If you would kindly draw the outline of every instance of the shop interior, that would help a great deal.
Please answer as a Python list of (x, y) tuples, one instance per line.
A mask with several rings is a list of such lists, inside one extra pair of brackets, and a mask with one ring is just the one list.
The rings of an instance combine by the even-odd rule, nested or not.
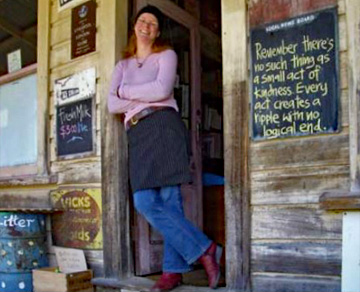
[[(166, 15), (163, 36), (178, 55), (178, 71), (174, 94), (178, 104), (182, 119), (189, 130), (190, 139), (197, 139), (200, 147), (201, 174), (202, 192), (200, 200), (202, 204), (202, 217), (197, 224), (201, 226), (206, 234), (217, 243), (225, 247), (224, 196), (224, 161), (223, 128), (222, 72), (221, 51), (221, 9), (219, 0), (201, 1), (173, 0), (172, 2), (182, 9), (184, 14), (189, 14), (201, 21), (199, 30), (200, 38), (199, 55), (201, 60), (196, 60), (196, 67), (192, 63), (192, 38), (190, 29), (177, 21), (170, 15)], [(149, 243), (143, 244), (137, 243), (139, 232), (144, 233), (146, 223), (141, 219), (139, 224), (139, 216), (133, 212), (133, 233), (135, 260), (135, 271), (138, 276), (145, 276), (155, 280), (160, 276), (161, 261), (154, 260), (155, 257), (161, 258), (162, 249), (154, 246), (162, 244), (161, 236), (150, 228), (146, 233), (149, 238)], [(207, 279), (205, 273), (200, 266), (195, 264), (194, 271), (184, 275), (184, 284), (199, 286), (207, 286)], [(192, 81), (194, 68), (200, 71), (200, 84), (194, 84), (200, 87), (200, 95), (193, 94), (192, 87), (194, 83)], [(185, 214), (192, 212), (186, 210), (191, 208), (186, 204), (191, 204), (191, 197), (189, 200), (185, 190), (183, 194)], [(224, 252), (221, 261), (221, 267), (224, 275), (225, 265), (225, 257)], [(199, 125), (192, 115), (201, 115)], [(142, 257), (140, 249), (147, 249), (146, 255)], [(221, 286), (225, 285), (224, 277), (220, 281)], [(189, 196), (199, 196), (196, 192)]]

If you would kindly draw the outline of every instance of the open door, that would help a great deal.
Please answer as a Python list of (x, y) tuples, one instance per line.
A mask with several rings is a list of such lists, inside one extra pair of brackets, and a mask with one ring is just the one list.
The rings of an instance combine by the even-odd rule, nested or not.
[[(187, 12), (170, 1), (156, 0), (138, 0), (136, 4), (136, 11), (148, 4), (156, 6), (163, 12), (166, 17), (164, 26), (163, 37), (167, 39), (178, 55), (178, 69), (177, 73), (179, 77), (176, 86), (174, 94), (178, 104), (182, 118), (189, 130), (192, 152), (190, 165), (193, 177), (193, 184), (182, 185), (182, 192), (185, 216), (201, 229), (203, 224), (202, 199), (202, 166), (200, 136), (201, 116), (201, 94), (200, 89), (201, 81), (200, 62), (201, 58), (200, 49), (200, 37), (198, 21)], [(136, 275), (145, 275), (161, 271), (162, 267), (162, 260), (163, 244), (162, 237), (155, 231), (151, 228), (142, 216), (136, 213), (135, 216), (135, 253)]]

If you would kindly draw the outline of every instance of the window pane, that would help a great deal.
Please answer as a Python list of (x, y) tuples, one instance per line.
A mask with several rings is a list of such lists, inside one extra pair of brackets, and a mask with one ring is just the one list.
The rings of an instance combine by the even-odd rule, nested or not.
[(37, 94), (36, 73), (7, 84), (0, 86), (0, 167), (35, 163), (37, 160)]

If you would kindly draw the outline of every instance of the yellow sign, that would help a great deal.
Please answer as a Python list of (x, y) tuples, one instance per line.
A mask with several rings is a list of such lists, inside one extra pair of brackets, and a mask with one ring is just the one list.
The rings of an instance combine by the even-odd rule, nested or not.
[(89, 189), (78, 189), (62, 188), (50, 193), (53, 208), (65, 210), (63, 212), (55, 213), (52, 217), (52, 232), (54, 244), (58, 246), (86, 249), (102, 249), (103, 244), (102, 231), (102, 218), (101, 195), (101, 189), (97, 188)]

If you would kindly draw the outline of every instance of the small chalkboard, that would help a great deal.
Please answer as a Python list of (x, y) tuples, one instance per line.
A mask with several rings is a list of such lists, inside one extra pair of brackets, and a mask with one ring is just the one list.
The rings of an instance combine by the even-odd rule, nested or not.
[(256, 28), (251, 30), (251, 84), (252, 138), (255, 140), (270, 139), (293, 136), (300, 136), (335, 132), (339, 130), (339, 72), (338, 49), (337, 8), (329, 9)]
[(56, 115), (57, 147), (57, 155), (60, 156), (89, 152), (93, 150), (93, 115), (92, 98), (76, 102), (57, 107)]

